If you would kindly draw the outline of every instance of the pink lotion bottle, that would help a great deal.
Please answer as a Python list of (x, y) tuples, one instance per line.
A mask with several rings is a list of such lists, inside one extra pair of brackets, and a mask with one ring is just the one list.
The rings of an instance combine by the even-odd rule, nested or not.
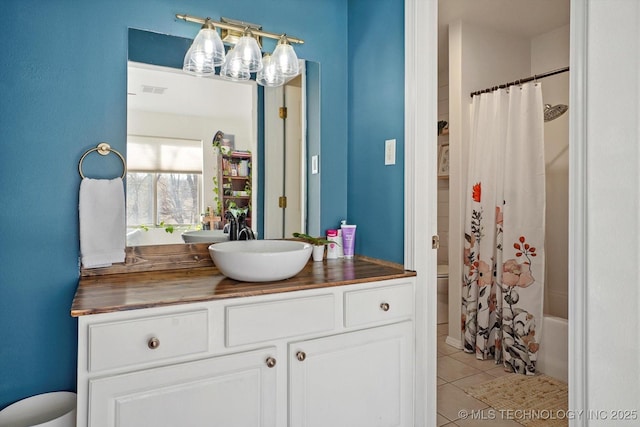
[(339, 241), (338, 230), (334, 229), (330, 229), (326, 231), (327, 240), (331, 241), (332, 243), (327, 244), (327, 259), (338, 259), (338, 252), (341, 245), (341, 237)]

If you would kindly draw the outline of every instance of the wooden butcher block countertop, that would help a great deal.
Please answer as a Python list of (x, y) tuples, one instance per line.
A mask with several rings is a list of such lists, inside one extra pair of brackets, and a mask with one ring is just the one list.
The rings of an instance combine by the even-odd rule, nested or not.
[(71, 315), (75, 317), (86, 315), (205, 301), (253, 296), (351, 284), (415, 276), (415, 272), (405, 270), (399, 265), (362, 257), (357, 257), (350, 260), (342, 259), (319, 262), (310, 261), (298, 275), (282, 281), (254, 283), (236, 281), (221, 275), (215, 266), (200, 266), (193, 268), (166, 269), (159, 271), (118, 272), (114, 274), (99, 274), (83, 272), (71, 308)]

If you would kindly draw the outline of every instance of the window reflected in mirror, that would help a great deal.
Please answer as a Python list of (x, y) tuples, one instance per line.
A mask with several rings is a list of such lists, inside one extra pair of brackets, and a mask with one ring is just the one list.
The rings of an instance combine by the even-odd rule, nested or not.
[(201, 221), (203, 161), (203, 142), (199, 140), (176, 139), (128, 135), (127, 142), (127, 151), (130, 158), (126, 182), (127, 198), (127, 228), (132, 229), (159, 226), (170, 227), (177, 231), (197, 228)]
[[(128, 70), (127, 147), (128, 166), (127, 187), (127, 246), (154, 244), (183, 243), (182, 232), (206, 228), (205, 218), (224, 218), (224, 206), (222, 202), (222, 157), (220, 141), (214, 141), (218, 131), (233, 137), (235, 149), (252, 153), (257, 151), (257, 87), (254, 81), (244, 84), (227, 82), (217, 78), (198, 78), (172, 68), (129, 62)], [(244, 205), (252, 205), (251, 200), (247, 200)]]

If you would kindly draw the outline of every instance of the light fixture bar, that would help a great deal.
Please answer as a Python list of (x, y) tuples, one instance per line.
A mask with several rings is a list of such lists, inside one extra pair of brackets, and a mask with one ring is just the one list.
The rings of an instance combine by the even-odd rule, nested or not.
[[(246, 28), (241, 25), (237, 25), (226, 22), (215, 21), (209, 18), (210, 21), (215, 27), (225, 29), (239, 31), (241, 32)], [(175, 14), (176, 18), (188, 22), (197, 23), (203, 25), (207, 19), (185, 14)], [(260, 36), (278, 40), (281, 38), (282, 34), (274, 33), (256, 29), (250, 28), (252, 33)], [(292, 36), (286, 35), (287, 40), (291, 43), (303, 44), (304, 40)]]

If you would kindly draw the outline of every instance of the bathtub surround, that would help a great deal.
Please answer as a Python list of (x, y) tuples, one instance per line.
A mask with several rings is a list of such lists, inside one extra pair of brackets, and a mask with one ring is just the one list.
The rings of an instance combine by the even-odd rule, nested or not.
[[(546, 315), (568, 318), (568, 271), (569, 189), (569, 112), (552, 121), (545, 122), (544, 129), (545, 142), (546, 186), (546, 214), (545, 223), (546, 263), (545, 296), (544, 311)], [(531, 39), (531, 74), (538, 74), (545, 71), (569, 66), (570, 47), (569, 42), (569, 24)], [(570, 72), (545, 78), (542, 87), (544, 104), (569, 104), (569, 88)]]
[(464, 326), (464, 351), (475, 354), (478, 359), (493, 358), (511, 371), (531, 375), (535, 374), (538, 348), (541, 335), (544, 273), (544, 214), (545, 202), (544, 169), (543, 112), (541, 84), (537, 82), (473, 96), (467, 196), (467, 222), (465, 226), (465, 242), (462, 293), (462, 322)]
[(563, 318), (552, 316), (545, 314), (543, 318), (543, 326), (544, 334), (542, 335), (538, 357), (537, 369), (543, 373), (566, 383), (569, 381), (568, 376), (569, 367), (568, 352), (568, 345), (569, 341), (568, 330), (568, 320)]

